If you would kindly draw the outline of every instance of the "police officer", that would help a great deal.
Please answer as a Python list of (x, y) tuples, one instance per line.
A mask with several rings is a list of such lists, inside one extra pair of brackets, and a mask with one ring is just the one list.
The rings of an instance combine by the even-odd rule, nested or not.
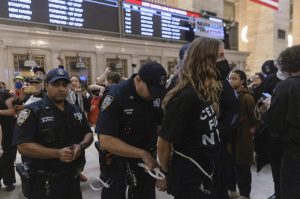
[(29, 158), (29, 171), (30, 175), (29, 184), (29, 199), (36, 199), (47, 198), (52, 199), (63, 199), (67, 198), (78, 199), (82, 198), (80, 187), (79, 175), (85, 162), (85, 154), (84, 149), (90, 145), (93, 141), (92, 132), (87, 122), (85, 115), (77, 106), (69, 104), (66, 100), (68, 90), (68, 86), (70, 82), (68, 72), (61, 68), (55, 68), (46, 74), (46, 85), (48, 93), (42, 100), (32, 103), (23, 109), (18, 117), (16, 126), (14, 132), (14, 137), (13, 144), (17, 146), (19, 153)]
[(162, 115), (160, 104), (161, 100), (165, 93), (166, 73), (162, 65), (156, 62), (148, 62), (141, 67), (138, 73), (134, 75), (129, 79), (111, 87), (104, 99), (101, 106), (101, 116), (97, 123), (99, 127), (99, 134), (100, 144), (102, 148), (112, 153), (113, 157), (111, 168), (110, 187), (103, 189), (101, 199), (108, 199), (135, 198), (151, 199), (155, 198), (155, 179), (146, 173), (144, 168), (138, 166), (138, 163), (144, 163), (148, 169), (153, 170), (157, 164), (151, 153), (151, 148), (155, 145), (153, 140), (156, 136), (156, 127), (161, 123)]

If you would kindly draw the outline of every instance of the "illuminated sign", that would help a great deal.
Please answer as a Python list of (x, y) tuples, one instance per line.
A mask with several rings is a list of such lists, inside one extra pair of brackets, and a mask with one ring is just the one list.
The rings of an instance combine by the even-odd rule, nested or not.
[(118, 0), (0, 0), (0, 17), (3, 18), (18, 20), (32, 22), (37, 22), (45, 24), (50, 24), (69, 27), (74, 27), (101, 30), (115, 32), (119, 32), (118, 17)]
[(125, 34), (134, 35), (139, 35), (149, 37), (155, 37), (167, 39), (178, 40), (193, 40), (193, 27), (192, 29), (189, 23), (189, 20), (192, 16), (197, 18), (200, 17), (200, 14), (183, 10), (155, 4), (139, 1), (141, 0), (125, 0), (123, 4), (124, 18), (124, 30)]

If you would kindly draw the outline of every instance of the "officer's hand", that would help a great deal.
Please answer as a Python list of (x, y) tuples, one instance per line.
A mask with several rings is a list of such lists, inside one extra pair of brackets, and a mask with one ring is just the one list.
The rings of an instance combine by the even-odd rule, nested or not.
[(158, 189), (158, 190), (162, 191), (166, 191), (167, 187), (167, 182), (166, 178), (162, 180), (157, 180), (156, 185), (156, 186)]
[(79, 144), (75, 144), (73, 147), (74, 151), (73, 158), (73, 160), (75, 160), (80, 156), (81, 152), (81, 146)]
[(158, 167), (158, 165), (156, 161), (151, 154), (145, 151), (143, 154), (142, 159), (143, 161), (147, 166), (150, 170), (155, 170), (153, 169)]
[(68, 147), (60, 149), (59, 150), (59, 159), (60, 161), (68, 163), (69, 162), (73, 161), (73, 158), (74, 150)]

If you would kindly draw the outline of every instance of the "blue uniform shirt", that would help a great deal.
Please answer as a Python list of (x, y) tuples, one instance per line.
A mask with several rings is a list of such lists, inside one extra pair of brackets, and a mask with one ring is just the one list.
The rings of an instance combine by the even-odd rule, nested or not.
[[(85, 134), (92, 132), (87, 122), (87, 120), (83, 112), (75, 105), (65, 102), (65, 110), (63, 111), (56, 107), (50, 99), (46, 95), (42, 100), (33, 103), (27, 106), (19, 114), (14, 132), (13, 145), (18, 145), (24, 143), (34, 142), (46, 147), (59, 149), (61, 148), (68, 147), (74, 144), (77, 144), (83, 140)], [(50, 171), (59, 171), (75, 167), (83, 161), (85, 161), (84, 156), (84, 152), (83, 150), (80, 156), (77, 160), (70, 163), (64, 163), (57, 159), (42, 159), (28, 158), (31, 166), (34, 168)]]
[(156, 127), (161, 124), (163, 112), (160, 106), (161, 104), (161, 99), (156, 99), (152, 101), (147, 101), (138, 96), (137, 92), (136, 92), (133, 80), (134, 76), (129, 79), (111, 87), (107, 94), (102, 101), (100, 117), (97, 122), (97, 129), (99, 129), (99, 134), (112, 136), (120, 139), (129, 144), (149, 151), (153, 146), (153, 140), (155, 140), (157, 136), (156, 131)]

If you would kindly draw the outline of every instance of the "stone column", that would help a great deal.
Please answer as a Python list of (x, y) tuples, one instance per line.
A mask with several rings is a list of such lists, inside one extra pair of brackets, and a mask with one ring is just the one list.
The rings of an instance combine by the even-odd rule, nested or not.
[(95, 77), (96, 80), (96, 77), (100, 77), (104, 72), (106, 68), (105, 64), (104, 55), (102, 51), (101, 52), (97, 52), (96, 55), (96, 69), (95, 71), (97, 75)]
[(0, 40), (0, 66), (1, 70), (0, 75), (0, 80), (5, 82), (7, 88), (10, 88), (10, 79), (8, 78), (11, 78), (9, 74), (9, 67), (7, 65), (7, 57), (6, 57), (4, 41)]
[(300, 20), (300, 11), (299, 13), (300, 7), (300, 1), (298, 0), (294, 0), (293, 3), (293, 24), (292, 31), (293, 41), (293, 45), (299, 45), (300, 43), (300, 26), (299, 28)]
[[(51, 50), (50, 53), (50, 62), (49, 60), (50, 67), (45, 70), (48, 71), (59, 66), (59, 62), (57, 58), (60, 54), (59, 50), (55, 49), (57, 50)], [(65, 65), (65, 61), (64, 59), (64, 63)], [(65, 58), (63, 57), (62, 57), (63, 59)]]

